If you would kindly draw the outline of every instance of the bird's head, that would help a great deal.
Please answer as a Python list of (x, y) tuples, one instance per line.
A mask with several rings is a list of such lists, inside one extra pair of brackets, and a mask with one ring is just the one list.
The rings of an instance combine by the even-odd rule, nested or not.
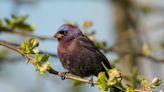
[(78, 37), (76, 36), (82, 35), (82, 31), (81, 33), (80, 29), (73, 25), (69, 24), (63, 24), (60, 28), (59, 26), (58, 32), (53, 36), (59, 40), (57, 41), (62, 41), (60, 40), (66, 41), (73, 40), (71, 39)]

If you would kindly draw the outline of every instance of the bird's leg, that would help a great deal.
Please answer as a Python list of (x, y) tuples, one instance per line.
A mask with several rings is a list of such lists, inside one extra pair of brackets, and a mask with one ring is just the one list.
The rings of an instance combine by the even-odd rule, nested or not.
[(90, 84), (92, 88), (94, 85), (93, 75), (92, 75), (90, 80), (89, 81), (88, 85), (89, 84)]
[(71, 73), (68, 71), (64, 72), (62, 72), (61, 74), (61, 78), (63, 81), (66, 77), (66, 74)]

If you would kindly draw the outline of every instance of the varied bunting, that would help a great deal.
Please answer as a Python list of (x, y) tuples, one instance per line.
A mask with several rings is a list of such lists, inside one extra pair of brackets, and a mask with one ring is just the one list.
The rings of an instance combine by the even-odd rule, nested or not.
[[(58, 47), (58, 55), (61, 62), (64, 68), (68, 70), (68, 72), (72, 73), (72, 74), (82, 77), (94, 76), (93, 75), (97, 76), (99, 72), (103, 71), (106, 72), (104, 66), (109, 69), (111, 69), (110, 63), (109, 63), (107, 59), (94, 44), (91, 40), (80, 31), (80, 29), (73, 25), (69, 24), (63, 24), (58, 30), (58, 32), (53, 36), (58, 39), (59, 42)], [(118, 88), (114, 87), (113, 88), (115, 92), (120, 92), (120, 90)]]
[(77, 75), (81, 77), (87, 77), (93, 75), (97, 76), (99, 72), (104, 71), (105, 71), (105, 67), (104, 69), (103, 64), (109, 69), (111, 69), (111, 67), (107, 59), (97, 48), (90, 39), (81, 32), (76, 26), (69, 24), (64, 24), (59, 28), (57, 33), (55, 35), (59, 42), (58, 47), (58, 55), (61, 62), (64, 68), (68, 70), (71, 73), (75, 75)]

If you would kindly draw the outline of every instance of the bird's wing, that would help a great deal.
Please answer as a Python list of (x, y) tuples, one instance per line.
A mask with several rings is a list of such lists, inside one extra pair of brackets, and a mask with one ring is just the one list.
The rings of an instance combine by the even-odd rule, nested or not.
[(81, 45), (83, 46), (87, 49), (95, 53), (102, 59), (102, 63), (109, 69), (111, 69), (110, 63), (109, 63), (107, 59), (104, 55), (93, 43), (87, 36), (83, 35), (84, 36), (80, 36), (78, 39)]

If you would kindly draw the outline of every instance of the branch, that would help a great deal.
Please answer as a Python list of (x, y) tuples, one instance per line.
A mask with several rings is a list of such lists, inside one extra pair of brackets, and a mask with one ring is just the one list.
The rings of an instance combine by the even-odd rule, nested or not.
[(133, 91), (138, 92), (149, 92), (141, 89), (140, 89), (136, 89)]
[(0, 27), (0, 32), (4, 32), (17, 34), (17, 35), (29, 37), (33, 37), (37, 38), (41, 40), (50, 40), (54, 41), (55, 39), (52, 37), (44, 36), (40, 36), (32, 34), (28, 32), (24, 32), (19, 30), (14, 30), (10, 28), (4, 27)]
[(152, 56), (148, 56), (142, 53), (136, 53), (125, 51), (120, 51), (115, 49), (113, 45), (112, 47), (106, 48), (99, 48), (101, 49), (105, 52), (116, 52), (118, 55), (123, 56), (129, 54), (129, 55), (133, 55), (135, 57), (143, 57), (149, 59), (154, 62), (163, 63), (164, 63), (164, 59), (158, 59)]
[[(158, 59), (152, 56), (147, 56), (142, 53), (133, 53), (124, 51), (123, 53), (123, 51), (119, 51), (114, 48), (115, 47), (112, 47), (108, 48), (99, 48), (105, 52), (115, 52), (119, 54), (120, 55), (125, 55), (130, 54), (137, 57), (144, 57), (150, 59), (151, 61), (155, 61), (160, 63), (164, 63), (164, 60), (162, 59)], [(55, 39), (51, 37), (44, 36), (40, 36), (32, 34), (28, 32), (23, 32), (18, 30), (14, 30), (9, 28), (4, 27), (0, 27), (0, 32), (3, 31), (1, 32), (13, 33), (21, 36), (32, 37), (39, 38), (37, 39), (44, 40), (53, 40), (54, 42)], [(55, 54), (43, 51), (40, 52), (41, 54), (46, 53), (50, 55), (50, 56), (57, 57), (57, 55)], [(12, 44), (18, 46), (18, 44), (14, 44), (14, 43)], [(33, 54), (32, 52), (31, 54)]]
[[(27, 54), (25, 53), (16, 46), (14, 46), (11, 44), (7, 42), (1, 41), (0, 40), (0, 45), (10, 49), (16, 52), (17, 52), (23, 56), (24, 56), (30, 60), (32, 64), (32, 62), (38, 62), (34, 57), (29, 54)], [(90, 81), (91, 80), (84, 79), (80, 77), (70, 74), (66, 74), (64, 77), (66, 78), (64, 79), (67, 79), (79, 81), (84, 83), (88, 83), (89, 85)], [(46, 71), (49, 72), (51, 74), (56, 75), (60, 77), (63, 77), (63, 73), (61, 72), (59, 72), (52, 68), (51, 68), (48, 70)], [(135, 92), (147, 92), (141, 89), (135, 89)], [(94, 84), (96, 84), (95, 80), (93, 83)], [(113, 85), (116, 87), (118, 86)]]
[[(46, 53), (53, 57), (58, 58), (58, 55), (50, 52), (44, 51), (40, 51), (40, 54), (45, 54)], [(20, 45), (16, 43), (12, 43), (11, 42), (9, 43), (14, 46), (18, 46)], [(34, 54), (34, 52), (31, 52), (31, 54)]]
[[(29, 59), (30, 61), (37, 62), (37, 61), (34, 57), (30, 55), (25, 53), (18, 48), (19, 47), (14, 46), (11, 44), (7, 42), (1, 41), (0, 40), (0, 45), (1, 45), (10, 49), (19, 53)], [(88, 83), (89, 85), (90, 81), (89, 80), (78, 77), (74, 75), (68, 74), (67, 73), (64, 77), (67, 79), (69, 79), (79, 81), (84, 83)], [(63, 75), (63, 73), (61, 72), (56, 71), (56, 70), (51, 68), (51, 69), (48, 70), (47, 72), (48, 72), (55, 75), (62, 77)], [(93, 83), (96, 84), (96, 82)]]
[(152, 56), (147, 56), (142, 53), (135, 53), (137, 54), (133, 54), (138, 57), (143, 57), (151, 60), (152, 61), (160, 63), (164, 63), (164, 59), (158, 59)]
[[(135, 53), (123, 51), (116, 50), (113, 45), (112, 47), (106, 48), (99, 48), (105, 52), (115, 52), (120, 55), (123, 56), (124, 55), (128, 55), (126, 54), (132, 55), (136, 57), (143, 57), (149, 59), (154, 62), (163, 63), (164, 63), (164, 60), (162, 59), (158, 59), (152, 56), (147, 56), (142, 53)], [(40, 51), (41, 55), (42, 54), (46, 53), (53, 57), (58, 58), (57, 54), (52, 53), (44, 51)], [(10, 44), (15, 46), (19, 46), (19, 44), (15, 43), (10, 43)], [(33, 52), (30, 54), (35, 54)]]

